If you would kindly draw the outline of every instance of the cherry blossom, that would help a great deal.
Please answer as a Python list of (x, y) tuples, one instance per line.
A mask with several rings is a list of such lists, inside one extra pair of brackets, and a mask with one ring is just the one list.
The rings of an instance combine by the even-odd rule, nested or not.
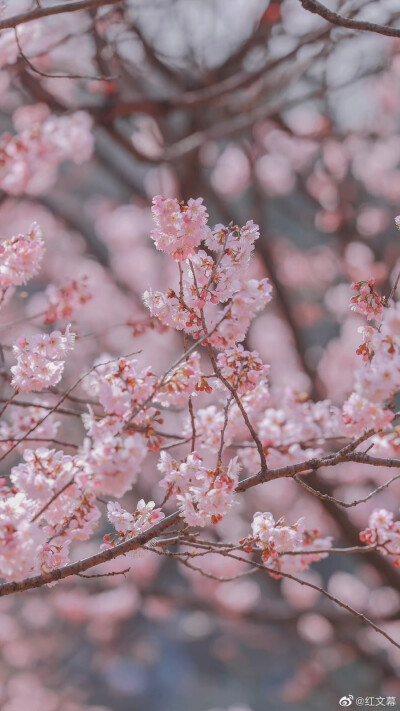
[(172, 256), (177, 261), (182, 261), (193, 255), (194, 249), (200, 245), (201, 241), (206, 240), (210, 231), (207, 225), (208, 214), (201, 198), (189, 200), (187, 206), (180, 205), (177, 200), (165, 199), (161, 196), (156, 196), (153, 200), (153, 206), (152, 210), (156, 226), (151, 235), (157, 248)]
[(94, 490), (103, 494), (120, 497), (129, 490), (136, 481), (137, 477), (148, 451), (145, 437), (138, 433), (126, 436), (120, 436), (106, 433), (101, 436), (95, 437), (93, 441), (85, 440), (84, 455), (87, 475)]
[(385, 509), (375, 509), (370, 516), (367, 528), (360, 532), (360, 540), (367, 545), (373, 545), (377, 546), (382, 554), (391, 556), (393, 563), (396, 567), (400, 565), (399, 554), (400, 556), (400, 521), (394, 521), (394, 515)]
[(151, 501), (147, 503), (142, 499), (138, 503), (135, 511), (131, 514), (121, 507), (118, 502), (108, 502), (107, 507), (107, 515), (110, 522), (115, 528), (117, 532), (117, 538), (108, 533), (104, 538), (104, 543), (103, 547), (108, 548), (128, 538), (137, 535), (146, 530), (164, 518), (165, 514), (159, 509), (155, 507), (155, 503)]
[[(271, 286), (267, 280), (245, 279), (244, 274), (250, 262), (255, 240), (259, 238), (259, 229), (253, 222), (249, 221), (244, 227), (226, 228), (218, 224), (213, 231), (204, 229), (199, 236), (191, 253), (180, 258), (181, 266), (180, 286), (178, 290), (171, 288), (166, 292), (147, 290), (143, 296), (145, 305), (149, 308), (151, 315), (157, 317), (163, 324), (191, 334), (196, 339), (200, 337), (205, 328), (210, 334), (208, 341), (218, 348), (225, 348), (243, 340), (252, 319), (271, 299)], [(169, 210), (172, 210), (170, 231), (174, 234), (177, 215), (182, 215), (174, 201), (165, 201), (167, 205), (163, 219), (167, 222)], [(195, 252), (194, 247), (200, 247), (202, 240), (210, 251), (220, 253), (214, 260), (203, 248)], [(161, 199), (157, 199), (160, 211), (165, 202)], [(218, 304), (224, 305), (222, 310), (216, 308)]]
[(343, 419), (347, 430), (351, 433), (358, 434), (364, 430), (373, 428), (377, 431), (384, 429), (391, 424), (395, 414), (390, 410), (384, 409), (375, 403), (368, 400), (362, 397), (357, 393), (353, 393), (343, 406)]
[(256, 512), (253, 517), (252, 532), (256, 547), (262, 549), (262, 559), (266, 566), (274, 569), (278, 573), (295, 573), (307, 569), (310, 564), (327, 557), (328, 553), (317, 551), (331, 548), (332, 542), (332, 537), (320, 538), (319, 530), (306, 531), (304, 518), (299, 519), (293, 526), (285, 525), (284, 518), (276, 521), (270, 512)]
[(21, 234), (4, 241), (0, 245), (0, 287), (4, 291), (11, 286), (18, 286), (24, 284), (35, 275), (39, 268), (44, 252), (44, 243), (42, 238), (41, 231), (37, 223), (33, 223), (30, 228), (27, 234)]
[(233, 349), (228, 349), (224, 352), (219, 354), (217, 359), (217, 363), (220, 370), (225, 379), (236, 389), (239, 394), (243, 394), (254, 389), (258, 382), (266, 378), (269, 371), (269, 367), (263, 364), (257, 352), (251, 352), (245, 351), (240, 345)]
[(178, 406), (186, 404), (188, 397), (196, 393), (196, 391), (202, 389), (200, 378), (202, 374), (200, 364), (200, 354), (196, 351), (190, 354), (186, 361), (173, 370), (171, 374), (167, 376), (163, 385), (156, 397), (159, 402), (164, 406), (173, 405)]
[[(267, 9), (257, 2), (213, 3), (196, 3), (138, 3), (0, 1), (0, 93), (2, 128), (0, 139), (0, 307), (0, 649), (0, 705), (6, 711), (109, 711), (115, 707), (156, 709), (158, 695), (146, 693), (149, 679), (156, 689), (173, 684), (175, 711), (188, 708), (182, 667), (158, 652), (173, 630), (172, 656), (208, 654), (213, 668), (235, 673), (235, 688), (198, 695), (197, 707), (245, 711), (244, 698), (258, 710), (266, 702), (253, 680), (257, 659), (278, 707), (310, 707), (329, 693), (349, 662), (360, 672), (343, 698), (366, 698), (359, 682), (379, 663), (381, 701), (393, 706), (397, 697), (400, 523), (396, 505), (400, 483), (400, 244), (398, 240), (400, 183), (400, 60), (395, 2), (328, 9), (325, 2), (271, 1)], [(292, 673), (280, 673), (284, 658)]]
[(56, 385), (61, 379), (64, 369), (65, 362), (64, 357), (74, 348), (75, 335), (70, 329), (69, 324), (63, 333), (55, 331), (49, 334), (37, 334), (28, 338), (20, 337), (13, 348), (18, 363), (10, 368), (13, 376), (11, 383), (13, 387), (24, 392), (39, 391)]
[(181, 462), (177, 462), (166, 452), (162, 452), (157, 469), (165, 476), (159, 483), (169, 494), (175, 493), (179, 508), (188, 524), (202, 527), (210, 522), (214, 524), (221, 520), (232, 507), (235, 502), (234, 492), (237, 485), (240, 466), (237, 456), (233, 458), (227, 466), (218, 465), (214, 471), (206, 469), (200, 456), (195, 451)]
[(350, 287), (359, 293), (351, 298), (351, 309), (365, 316), (368, 321), (374, 319), (380, 323), (383, 317), (383, 309), (384, 303), (382, 299), (374, 290), (375, 279), (373, 277), (366, 281), (362, 281), (354, 283)]
[[(105, 355), (95, 362), (95, 367), (90, 375), (85, 381), (86, 390), (97, 396), (106, 413), (116, 415), (127, 420), (133, 412), (152, 395), (158, 379), (152, 372), (150, 367), (139, 368), (138, 360), (122, 358), (115, 360)], [(139, 413), (138, 419), (143, 419), (144, 415)]]
[(12, 468), (10, 478), (13, 488), (4, 487), (0, 501), (0, 526), (1, 536), (0, 571), (2, 576), (9, 579), (25, 577), (39, 571), (46, 572), (69, 562), (68, 554), (72, 539), (84, 540), (92, 534), (100, 516), (93, 494), (85, 489), (84, 463), (79, 456), (66, 455), (62, 452), (42, 447), (36, 450), (25, 449), (23, 457), (24, 461)]

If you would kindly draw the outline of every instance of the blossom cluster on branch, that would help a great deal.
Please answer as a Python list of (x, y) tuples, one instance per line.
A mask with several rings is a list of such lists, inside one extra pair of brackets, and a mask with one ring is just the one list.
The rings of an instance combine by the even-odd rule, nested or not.
[[(80, 335), (72, 331), (71, 323), (51, 333), (23, 332), (12, 347), (17, 360), (6, 377), (12, 390), (3, 408), (1, 455), (23, 457), (0, 482), (0, 575), (7, 580), (21, 581), (37, 573), (45, 583), (53, 582), (68, 564), (73, 543), (91, 539), (102, 517), (101, 505), (107, 503), (107, 519), (115, 531), (105, 534), (102, 548), (84, 568), (135, 547), (138, 536), (143, 546), (154, 537), (153, 550), (162, 554), (169, 539), (159, 538), (157, 532), (178, 526), (172, 538), (179, 547), (172, 555), (189, 567), (201, 550), (233, 557), (264, 569), (274, 577), (295, 576), (329, 555), (333, 536), (324, 535), (303, 517), (291, 526), (269, 512), (255, 512), (251, 534), (231, 544), (200, 540), (195, 529), (218, 530), (218, 524), (234, 516), (245, 490), (280, 477), (295, 477), (297, 484), (309, 485), (300, 476), (312, 470), (365, 456), (373, 463), (375, 453), (397, 453), (395, 396), (400, 386), (400, 307), (393, 297), (387, 300), (375, 293), (373, 279), (355, 283), (350, 306), (365, 317), (369, 325), (360, 328), (363, 343), (358, 347), (359, 363), (354, 374), (354, 388), (340, 408), (327, 399), (318, 402), (292, 388), (277, 391), (269, 384), (269, 369), (257, 351), (248, 351), (243, 344), (251, 321), (271, 299), (270, 280), (246, 278), (258, 230), (255, 224), (208, 227), (207, 212), (200, 198), (186, 204), (160, 197), (154, 199), (153, 214), (156, 226), (151, 239), (176, 263), (176, 282), (165, 292), (146, 291), (143, 299), (152, 317), (171, 329), (184, 332), (182, 355), (160, 375), (138, 353), (117, 358), (105, 353), (65, 391), (57, 390), (67, 362), (73, 368), (72, 350), (80, 345)], [(36, 273), (45, 247), (37, 225), (27, 234), (4, 243), (0, 255), (3, 290), (23, 284)], [(368, 526), (359, 536), (367, 548), (388, 556), (397, 566), (400, 554), (398, 524), (384, 508), (372, 514)], [(46, 290), (51, 306), (42, 313), (44, 324), (69, 318), (91, 298), (86, 279)], [(64, 400), (86, 406), (80, 415), (82, 440), (69, 444), (77, 451), (72, 455), (50, 445), (59, 435)], [(118, 501), (143, 480), (142, 470), (156, 465), (160, 476), (153, 501), (140, 500), (133, 510)], [(20, 394), (35, 392), (35, 401), (22, 404)], [(81, 384), (82, 396), (74, 399), (73, 390)], [(367, 455), (357, 450), (363, 441), (368, 447)], [(54, 405), (48, 404), (48, 397), (60, 398)]]

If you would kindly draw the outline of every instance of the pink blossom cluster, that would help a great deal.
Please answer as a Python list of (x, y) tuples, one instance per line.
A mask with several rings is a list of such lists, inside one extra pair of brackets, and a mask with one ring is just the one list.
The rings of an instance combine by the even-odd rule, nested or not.
[(20, 579), (28, 575), (38, 568), (37, 559), (41, 549), (45, 543), (45, 536), (37, 523), (30, 523), (34, 513), (34, 505), (21, 493), (14, 494), (10, 489), (3, 487), (0, 496), (0, 573), (2, 578), (9, 579)]
[(45, 314), (45, 323), (52, 323), (62, 319), (69, 319), (75, 312), (93, 297), (89, 289), (87, 276), (83, 276), (80, 280), (71, 280), (61, 287), (57, 287), (51, 283), (46, 289), (46, 294), (49, 304)]
[(44, 253), (44, 243), (42, 237), (41, 231), (37, 223), (33, 223), (30, 228), (27, 234), (20, 234), (0, 243), (0, 287), (4, 292), (8, 287), (23, 285), (37, 273)]
[(394, 515), (385, 509), (375, 509), (370, 516), (367, 528), (360, 532), (360, 540), (368, 545), (377, 546), (384, 555), (394, 556), (393, 562), (396, 567), (400, 565), (400, 521), (394, 521)]
[(83, 463), (79, 455), (73, 456), (66, 455), (61, 451), (39, 448), (35, 450), (25, 450), (22, 463), (12, 468), (10, 476), (12, 487), (3, 486), (0, 491), (0, 573), (3, 578), (18, 579), (37, 572), (47, 572), (53, 568), (65, 565), (68, 561), (68, 550), (73, 539), (84, 540), (91, 536), (100, 516), (94, 494), (86, 489)]
[(64, 161), (72, 161), (78, 165), (91, 157), (94, 145), (92, 130), (92, 120), (86, 112), (80, 111), (62, 116), (51, 115), (46, 105), (41, 105), (40, 120), (34, 106), (25, 108), (19, 110), (17, 118), (19, 124), (23, 126), (22, 130), (14, 136), (6, 132), (0, 139), (0, 188), (8, 194), (18, 195), (22, 193), (37, 194), (43, 192), (54, 182), (59, 164)]
[(285, 525), (283, 517), (276, 522), (271, 512), (256, 512), (253, 517), (252, 528), (252, 537), (248, 540), (255, 543), (256, 547), (262, 549), (262, 559), (266, 566), (273, 569), (277, 573), (297, 573), (308, 568), (310, 564), (327, 557), (328, 553), (320, 552), (330, 548), (332, 544), (331, 537), (319, 538), (319, 531), (306, 531), (304, 518), (300, 518), (293, 526)]
[(351, 434), (357, 435), (365, 429), (372, 429), (376, 431), (384, 430), (389, 427), (394, 417), (394, 413), (389, 409), (385, 409), (358, 394), (354, 391), (344, 404), (342, 409), (343, 417), (347, 432)]
[(117, 535), (107, 534), (104, 537), (103, 549), (109, 548), (127, 539), (135, 536), (145, 531), (163, 519), (165, 515), (158, 507), (157, 509), (153, 500), (146, 503), (142, 498), (138, 503), (134, 512), (130, 513), (123, 508), (118, 502), (108, 502), (107, 507), (107, 515), (109, 522), (116, 528)]
[(182, 406), (187, 404), (188, 397), (196, 393), (196, 391), (202, 389), (202, 385), (201, 381), (202, 373), (200, 365), (200, 354), (196, 351), (190, 354), (186, 360), (175, 368), (170, 374), (166, 376), (164, 383), (158, 392), (155, 397), (160, 404), (166, 407), (171, 406)]
[(354, 296), (350, 298), (351, 310), (364, 315), (367, 319), (369, 321), (373, 319), (380, 323), (382, 322), (385, 303), (384, 299), (374, 291), (375, 278), (371, 277), (368, 281), (362, 281), (356, 282), (351, 285), (352, 290), (359, 292)]
[[(207, 215), (201, 201), (189, 201), (188, 207), (157, 197), (153, 208), (157, 227), (153, 234), (156, 245), (179, 263), (178, 285), (167, 292), (147, 293), (145, 300), (161, 323), (178, 329), (219, 349), (212, 374), (203, 373), (200, 352), (189, 350), (161, 377), (131, 357), (100, 356), (83, 382), (91, 404), (81, 418), (87, 435), (74, 456), (41, 447), (23, 452), (23, 461), (11, 470), (11, 486), (0, 486), (0, 572), (5, 577), (17, 577), (67, 564), (72, 541), (89, 538), (100, 516), (95, 496), (123, 497), (137, 481), (150, 450), (159, 451), (164, 444), (162, 409), (186, 407), (188, 399), (201, 394), (205, 406), (193, 409), (182, 430), (185, 438), (195, 437), (198, 449), (176, 459), (162, 448), (158, 464), (165, 501), (174, 497), (183, 520), (190, 526), (202, 527), (220, 522), (235, 505), (241, 467), (251, 474), (260, 470), (260, 455), (243, 414), (243, 407), (262, 447), (269, 467), (281, 467), (324, 454), (326, 439), (359, 434), (366, 426), (380, 433), (390, 427), (394, 416), (390, 404), (400, 385), (400, 309), (397, 304), (388, 304), (383, 318), (362, 329), (361, 365), (356, 372), (354, 391), (340, 409), (327, 400), (313, 402), (308, 395), (291, 388), (269, 389), (268, 371), (257, 351), (248, 351), (241, 344), (252, 318), (271, 299), (269, 280), (245, 279), (259, 229), (250, 221), (244, 227), (219, 225), (212, 231), (207, 225)], [(263, 562), (277, 574), (299, 572), (326, 556), (332, 539), (320, 537), (318, 530), (306, 531), (303, 518), (291, 526), (267, 513), (256, 512), (244, 550), (261, 549)], [(74, 347), (74, 335), (68, 325), (64, 331), (20, 337), (13, 349), (18, 363), (11, 368), (13, 388), (27, 392), (48, 388), (60, 382), (67, 353)], [(110, 547), (148, 529), (165, 516), (153, 501), (140, 501), (132, 514), (116, 502), (108, 502), (108, 518), (116, 533), (105, 536), (104, 547)], [(34, 437), (55, 439), (60, 422), (44, 417), (46, 402), (32, 406), (0, 425), (5, 451), (34, 427)], [(90, 298), (85, 280), (47, 289), (50, 305), (45, 316), (47, 322), (67, 317)], [(360, 304), (371, 296), (372, 282), (359, 282)], [(229, 446), (237, 447), (237, 456), (225, 459)], [(224, 381), (240, 395), (240, 408)], [(217, 453), (216, 463), (208, 464), (209, 453)], [(17, 550), (19, 565), (11, 562)]]
[[(341, 436), (344, 430), (340, 409), (327, 400), (314, 403), (308, 396), (287, 388), (283, 393), (271, 394), (264, 379), (251, 391), (242, 396), (241, 400), (263, 446), (266, 456), (267, 464), (272, 468), (293, 464), (323, 453), (321, 445), (326, 438)], [(249, 442), (249, 433), (237, 404), (233, 401), (228, 408), (228, 420), (224, 434), (225, 446), (242, 443), (238, 451), (239, 458), (246, 470), (255, 474), (259, 469), (259, 455), (254, 443)], [(201, 446), (212, 451), (218, 451), (224, 422), (224, 409), (215, 404), (196, 410), (195, 417), (196, 435)], [(187, 437), (190, 433), (191, 424), (188, 418), (184, 432)]]
[[(143, 295), (144, 301), (152, 316), (157, 317), (163, 324), (189, 333), (196, 339), (208, 335), (207, 341), (218, 348), (233, 346), (244, 339), (251, 321), (254, 317), (271, 299), (271, 287), (268, 280), (246, 279), (246, 273), (254, 247), (254, 242), (259, 236), (258, 227), (251, 220), (242, 228), (237, 226), (226, 228), (218, 224), (213, 232), (204, 226), (194, 245), (191, 231), (189, 231), (190, 256), (184, 257), (180, 260), (180, 282), (178, 290), (170, 288), (167, 293), (148, 290)], [(158, 197), (158, 211), (167, 202), (163, 216), (164, 232), (177, 242), (176, 230), (177, 208), (171, 211), (169, 207), (170, 202)], [(209, 251), (217, 253), (215, 258), (203, 249), (193, 250), (201, 246), (201, 240)], [(219, 303), (223, 308), (217, 308)]]
[(161, 423), (159, 407), (180, 406), (187, 404), (188, 398), (200, 389), (204, 389), (201, 382), (202, 374), (200, 366), (200, 355), (195, 351), (162, 378), (155, 376), (150, 367), (139, 369), (137, 360), (121, 358), (117, 360), (102, 356), (85, 382), (84, 387), (93, 395), (97, 396), (108, 417), (95, 421), (92, 415), (85, 415), (86, 422), (90, 435), (96, 438), (113, 437), (125, 428), (141, 425), (146, 434), (150, 448), (158, 449), (158, 438), (154, 431), (154, 423)]
[(111, 358), (105, 354), (97, 360), (91, 374), (83, 381), (86, 391), (98, 398), (102, 406), (107, 414), (117, 416), (126, 422), (137, 409), (136, 421), (141, 421), (156, 411), (142, 410), (144, 403), (151, 398), (154, 392), (158, 379), (152, 372), (150, 367), (139, 369), (137, 359), (121, 358), (117, 360)]
[(345, 402), (342, 409), (346, 430), (351, 434), (358, 434), (367, 429), (373, 429), (377, 431), (387, 428), (392, 421), (394, 416), (391, 407), (393, 398), (400, 387), (400, 302), (391, 302), (386, 305), (385, 312), (385, 319), (380, 322), (379, 327), (363, 327), (359, 329), (363, 338), (363, 342), (356, 351), (362, 358), (361, 366), (355, 370), (354, 391)]
[(373, 347), (376, 347), (376, 330), (371, 326), (363, 326), (358, 328), (358, 332), (362, 335), (363, 341), (360, 345), (356, 351), (357, 355), (361, 356), (364, 362), (371, 361), (373, 357), (375, 352)]
[(208, 214), (201, 198), (188, 200), (187, 206), (174, 199), (166, 199), (161, 196), (155, 196), (153, 200), (152, 213), (156, 227), (151, 234), (157, 248), (162, 251), (172, 256), (175, 261), (183, 261), (194, 255), (194, 250), (199, 246), (201, 242), (207, 239), (210, 233), (210, 229), (207, 225)]
[(173, 459), (167, 452), (163, 451), (160, 456), (158, 468), (163, 477), (159, 484), (169, 493), (176, 495), (179, 508), (185, 521), (190, 525), (203, 527), (209, 523), (217, 524), (234, 505), (235, 499), (235, 490), (238, 483), (240, 468), (237, 457), (232, 458), (228, 465), (223, 467), (219, 462), (215, 470), (208, 470), (203, 464), (202, 458), (194, 451), (180, 462)]
[(379, 432), (370, 438), (374, 446), (374, 453), (378, 456), (383, 456), (389, 458), (400, 458), (400, 425), (392, 424), (391, 428)]
[(98, 430), (98, 436), (86, 439), (81, 452), (85, 462), (88, 479), (88, 484), (95, 491), (102, 494), (120, 497), (128, 491), (136, 481), (143, 462), (148, 452), (148, 447), (145, 437), (141, 434), (137, 433), (126, 435), (117, 435), (109, 428), (103, 428), (103, 431)]
[(218, 355), (217, 360), (218, 367), (222, 375), (239, 394), (244, 394), (254, 389), (258, 383), (266, 379), (269, 371), (269, 366), (263, 364), (259, 354), (255, 351), (251, 352), (244, 350), (243, 346), (237, 345), (236, 347), (228, 349)]
[(50, 334), (36, 334), (28, 338), (21, 336), (13, 347), (13, 351), (17, 359), (17, 364), (11, 367), (12, 377), (11, 383), (14, 388), (25, 392), (38, 391), (54, 386), (60, 381), (64, 370), (65, 356), (74, 348), (75, 335), (70, 329), (69, 324), (63, 333), (55, 331)]

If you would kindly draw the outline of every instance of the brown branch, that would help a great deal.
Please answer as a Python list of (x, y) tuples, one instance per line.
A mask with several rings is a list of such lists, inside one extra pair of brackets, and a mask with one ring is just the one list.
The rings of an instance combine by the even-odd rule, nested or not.
[(76, 80), (87, 80), (92, 81), (96, 80), (107, 81), (111, 81), (117, 78), (116, 76), (96, 75), (87, 75), (67, 73), (59, 74), (54, 73), (50, 74), (42, 71), (35, 66), (30, 59), (24, 52), (21, 46), (17, 28), (14, 28), (15, 37), (19, 52), (20, 55), (31, 71), (42, 77), (51, 79), (60, 78), (64, 78)]
[(400, 468), (400, 460), (393, 458), (386, 458), (371, 456), (363, 452), (353, 452), (349, 458), (349, 461), (360, 463), (367, 464), (374, 466), (383, 466), (389, 468)]
[(60, 489), (56, 492), (53, 495), (35, 515), (31, 520), (30, 523), (32, 523), (36, 521), (49, 507), (66, 489), (74, 483), (74, 479), (71, 479)]
[[(359, 612), (349, 605), (345, 603), (331, 594), (322, 587), (301, 579), (293, 575), (279, 571), (279, 575), (299, 583), (301, 585), (312, 588), (326, 597), (332, 602), (350, 613), (361, 620), (378, 633), (383, 636), (396, 647), (400, 649), (400, 644), (391, 637), (382, 629), (363, 614)], [(252, 561), (251, 565), (259, 569), (276, 575), (278, 571)], [(226, 556), (245, 563), (249, 562), (245, 559), (232, 553), (227, 553)]]
[[(55, 444), (64, 447), (69, 447), (77, 449), (79, 448), (79, 445), (72, 443), (67, 442), (53, 438), (37, 437), (32, 437), (25, 440), (27, 442), (43, 442)], [(9, 437), (7, 438), (0, 438), (0, 443), (15, 442), (19, 442), (19, 439), (14, 437)]]
[[(163, 116), (174, 110), (193, 110), (202, 106), (220, 104), (226, 97), (227, 101), (238, 95), (233, 92), (246, 89), (264, 76), (268, 76), (272, 71), (288, 60), (293, 59), (302, 47), (321, 40), (328, 34), (329, 30), (319, 31), (304, 36), (294, 48), (284, 56), (272, 59), (253, 72), (241, 71), (218, 82), (206, 85), (200, 88), (182, 93), (176, 96), (165, 98), (146, 98), (123, 102), (111, 108), (98, 110), (101, 120), (107, 123), (116, 119), (137, 114), (145, 114), (155, 116)], [(88, 107), (89, 111), (93, 112), (93, 107)]]
[(346, 508), (350, 508), (366, 502), (378, 493), (388, 487), (393, 482), (399, 479), (400, 475), (396, 475), (380, 486), (376, 488), (363, 498), (355, 500), (349, 503), (344, 502), (334, 497), (316, 490), (311, 487), (295, 475), (292, 478), (310, 493), (322, 500), (329, 501), (339, 506)]
[(73, 2), (63, 3), (55, 6), (43, 8), (37, 8), (29, 12), (19, 14), (15, 16), (0, 21), (0, 30), (16, 27), (23, 24), (46, 17), (52, 16), (60, 14), (100, 7), (108, 5), (113, 5), (121, 2), (124, 0), (80, 0)]
[[(14, 400), (12, 404), (13, 407), (18, 407), (27, 408), (32, 407), (54, 412), (53, 407), (54, 406), (39, 404), (35, 402), (25, 401), (16, 401)], [(80, 418), (82, 413), (75, 410), (71, 410), (64, 408), (59, 408), (57, 407), (55, 411), (58, 414), (62, 414), (74, 416)], [(0, 398), (0, 404), (7, 401), (4, 399)], [(5, 441), (11, 441), (12, 437), (4, 440)], [(34, 441), (38, 441), (36, 437)]]
[(367, 31), (391, 37), (400, 38), (400, 29), (398, 29), (365, 21), (357, 20), (346, 18), (327, 8), (317, 0), (300, 0), (301, 3), (304, 9), (310, 12), (318, 15), (332, 24), (345, 28), (353, 30)]
[(179, 521), (180, 517), (180, 512), (175, 512), (162, 520), (146, 531), (112, 548), (100, 552), (82, 560), (54, 570), (18, 581), (13, 581), (0, 585), (0, 597), (27, 590), (41, 587), (49, 583), (58, 581), (74, 575), (78, 575), (95, 566), (104, 563), (138, 549)]
[[(226, 550), (219, 551), (220, 554), (251, 566), (249, 569), (231, 578), (225, 578), (207, 572), (190, 563), (189, 560), (181, 557), (182, 554), (177, 554), (166, 551), (166, 555), (173, 558), (178, 559), (181, 564), (197, 572), (204, 577), (212, 579), (218, 582), (227, 582), (247, 575), (253, 573), (257, 570), (293, 580), (304, 586), (312, 588), (327, 598), (332, 602), (345, 610), (355, 617), (361, 620), (379, 634), (385, 637), (391, 643), (395, 646), (400, 649), (400, 644), (397, 642), (380, 627), (362, 613), (333, 595), (321, 587), (288, 573), (283, 572), (266, 566), (253, 560), (251, 561), (238, 555)], [(212, 549), (207, 553), (213, 553)], [(363, 552), (367, 552), (364, 548)]]
[(350, 458), (358, 454), (353, 451), (360, 444), (371, 436), (372, 432), (369, 430), (349, 444), (334, 454), (330, 454), (323, 457), (317, 457), (298, 463), (273, 470), (261, 471), (240, 482), (236, 490), (238, 492), (243, 492), (252, 487), (258, 484), (284, 477), (292, 477), (301, 472), (310, 471), (314, 471), (322, 467), (331, 466), (347, 461), (358, 461)]
[[(35, 588), (84, 572), (89, 569), (100, 564), (111, 560), (143, 546), (180, 520), (180, 512), (175, 512), (145, 532), (128, 540), (123, 543), (82, 560), (54, 570), (47, 573), (0, 585), (0, 597), (6, 595)], [(250, 477), (239, 484), (236, 489), (236, 493), (241, 493), (255, 485), (264, 481), (271, 480), (284, 476), (290, 477), (297, 473), (308, 469), (312, 470), (324, 466), (332, 466), (343, 461), (348, 461), (347, 457), (355, 456), (353, 450), (364, 440), (370, 436), (371, 432), (367, 432), (335, 454), (327, 457), (316, 458), (297, 464), (266, 472)], [(370, 553), (371, 557), (375, 555), (381, 560), (381, 556), (371, 549)], [(332, 506), (332, 502), (326, 502), (328, 506)], [(394, 579), (398, 579), (393, 570)]]
[(124, 575), (130, 571), (130, 567), (120, 571), (113, 571), (106, 573), (102, 574), (98, 574), (86, 575), (82, 573), (81, 573), (76, 574), (80, 577), (87, 579), (98, 578), (111, 577), (119, 575)]
[[(346, 511), (330, 500), (321, 500), (321, 503), (328, 514), (340, 528), (342, 532), (344, 540), (351, 545), (359, 545), (359, 529), (349, 517)], [(398, 589), (400, 584), (400, 579), (395, 567), (383, 556), (377, 551), (370, 551), (368, 558), (368, 563), (381, 575), (388, 585)], [(314, 472), (307, 477), (307, 482), (314, 488), (325, 494), (332, 496), (333, 491), (331, 486)]]

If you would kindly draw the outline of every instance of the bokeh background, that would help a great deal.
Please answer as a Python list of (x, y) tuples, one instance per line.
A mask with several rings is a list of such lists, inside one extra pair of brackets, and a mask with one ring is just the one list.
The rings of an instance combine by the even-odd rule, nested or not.
[[(351, 390), (361, 320), (349, 311), (350, 282), (374, 276), (379, 290), (386, 294), (400, 266), (400, 244), (393, 220), (400, 211), (400, 40), (336, 27), (302, 8), (299, 0), (127, 0), (112, 5), (48, 17), (0, 32), (0, 130), (15, 136), (52, 116), (69, 118), (79, 110), (86, 114), (64, 159), (50, 165), (44, 156), (27, 166), (22, 155), (10, 166), (3, 138), (0, 165), (0, 236), (4, 238), (22, 231), (35, 219), (41, 226), (48, 247), (41, 274), (2, 311), (1, 342), (6, 353), (20, 332), (17, 322), (26, 307), (32, 317), (43, 308), (43, 290), (50, 279), (88, 275), (93, 298), (76, 317), (82, 364), (104, 352), (119, 355), (141, 350), (160, 372), (181, 348), (177, 334), (139, 333), (137, 325), (146, 316), (140, 294), (150, 286), (165, 289), (173, 269), (149, 240), (151, 196), (159, 193), (181, 199), (203, 196), (213, 224), (255, 220), (262, 228), (250, 274), (268, 275), (274, 287), (273, 304), (254, 322), (247, 341), (271, 366), (271, 383), (275, 389), (288, 387), (340, 404)], [(253, 576), (226, 585), (192, 575), (150, 553), (135, 553), (125, 578), (76, 580), (0, 601), (0, 702), (4, 711), (318, 711), (335, 710), (342, 695), (396, 697), (400, 709), (399, 653), (311, 590), (287, 580), (278, 582)], [(330, 558), (303, 575), (379, 621), (393, 635), (399, 634), (400, 578), (395, 568), (376, 553), (366, 563), (358, 556)], [(376, 501), (349, 511), (326, 505), (293, 487), (292, 482), (281, 481), (250, 495), (224, 533), (246, 534), (250, 512), (261, 506), (293, 521), (303, 514), (339, 542), (354, 545)], [(347, 464), (313, 479), (323, 493), (359, 497), (386, 479), (386, 473)], [(343, 15), (399, 27), (400, 14), (397, 0), (329, 2)], [(0, 21), (38, 6), (49, 7), (61, 2), (3, 1)], [(127, 505), (156, 487), (157, 474), (152, 468), (126, 500)], [(380, 494), (379, 503), (397, 512), (399, 488)], [(78, 548), (75, 556), (91, 554), (98, 541)], [(79, 424), (65, 424), (67, 436), (80, 436)], [(210, 559), (210, 571), (233, 564)]]

